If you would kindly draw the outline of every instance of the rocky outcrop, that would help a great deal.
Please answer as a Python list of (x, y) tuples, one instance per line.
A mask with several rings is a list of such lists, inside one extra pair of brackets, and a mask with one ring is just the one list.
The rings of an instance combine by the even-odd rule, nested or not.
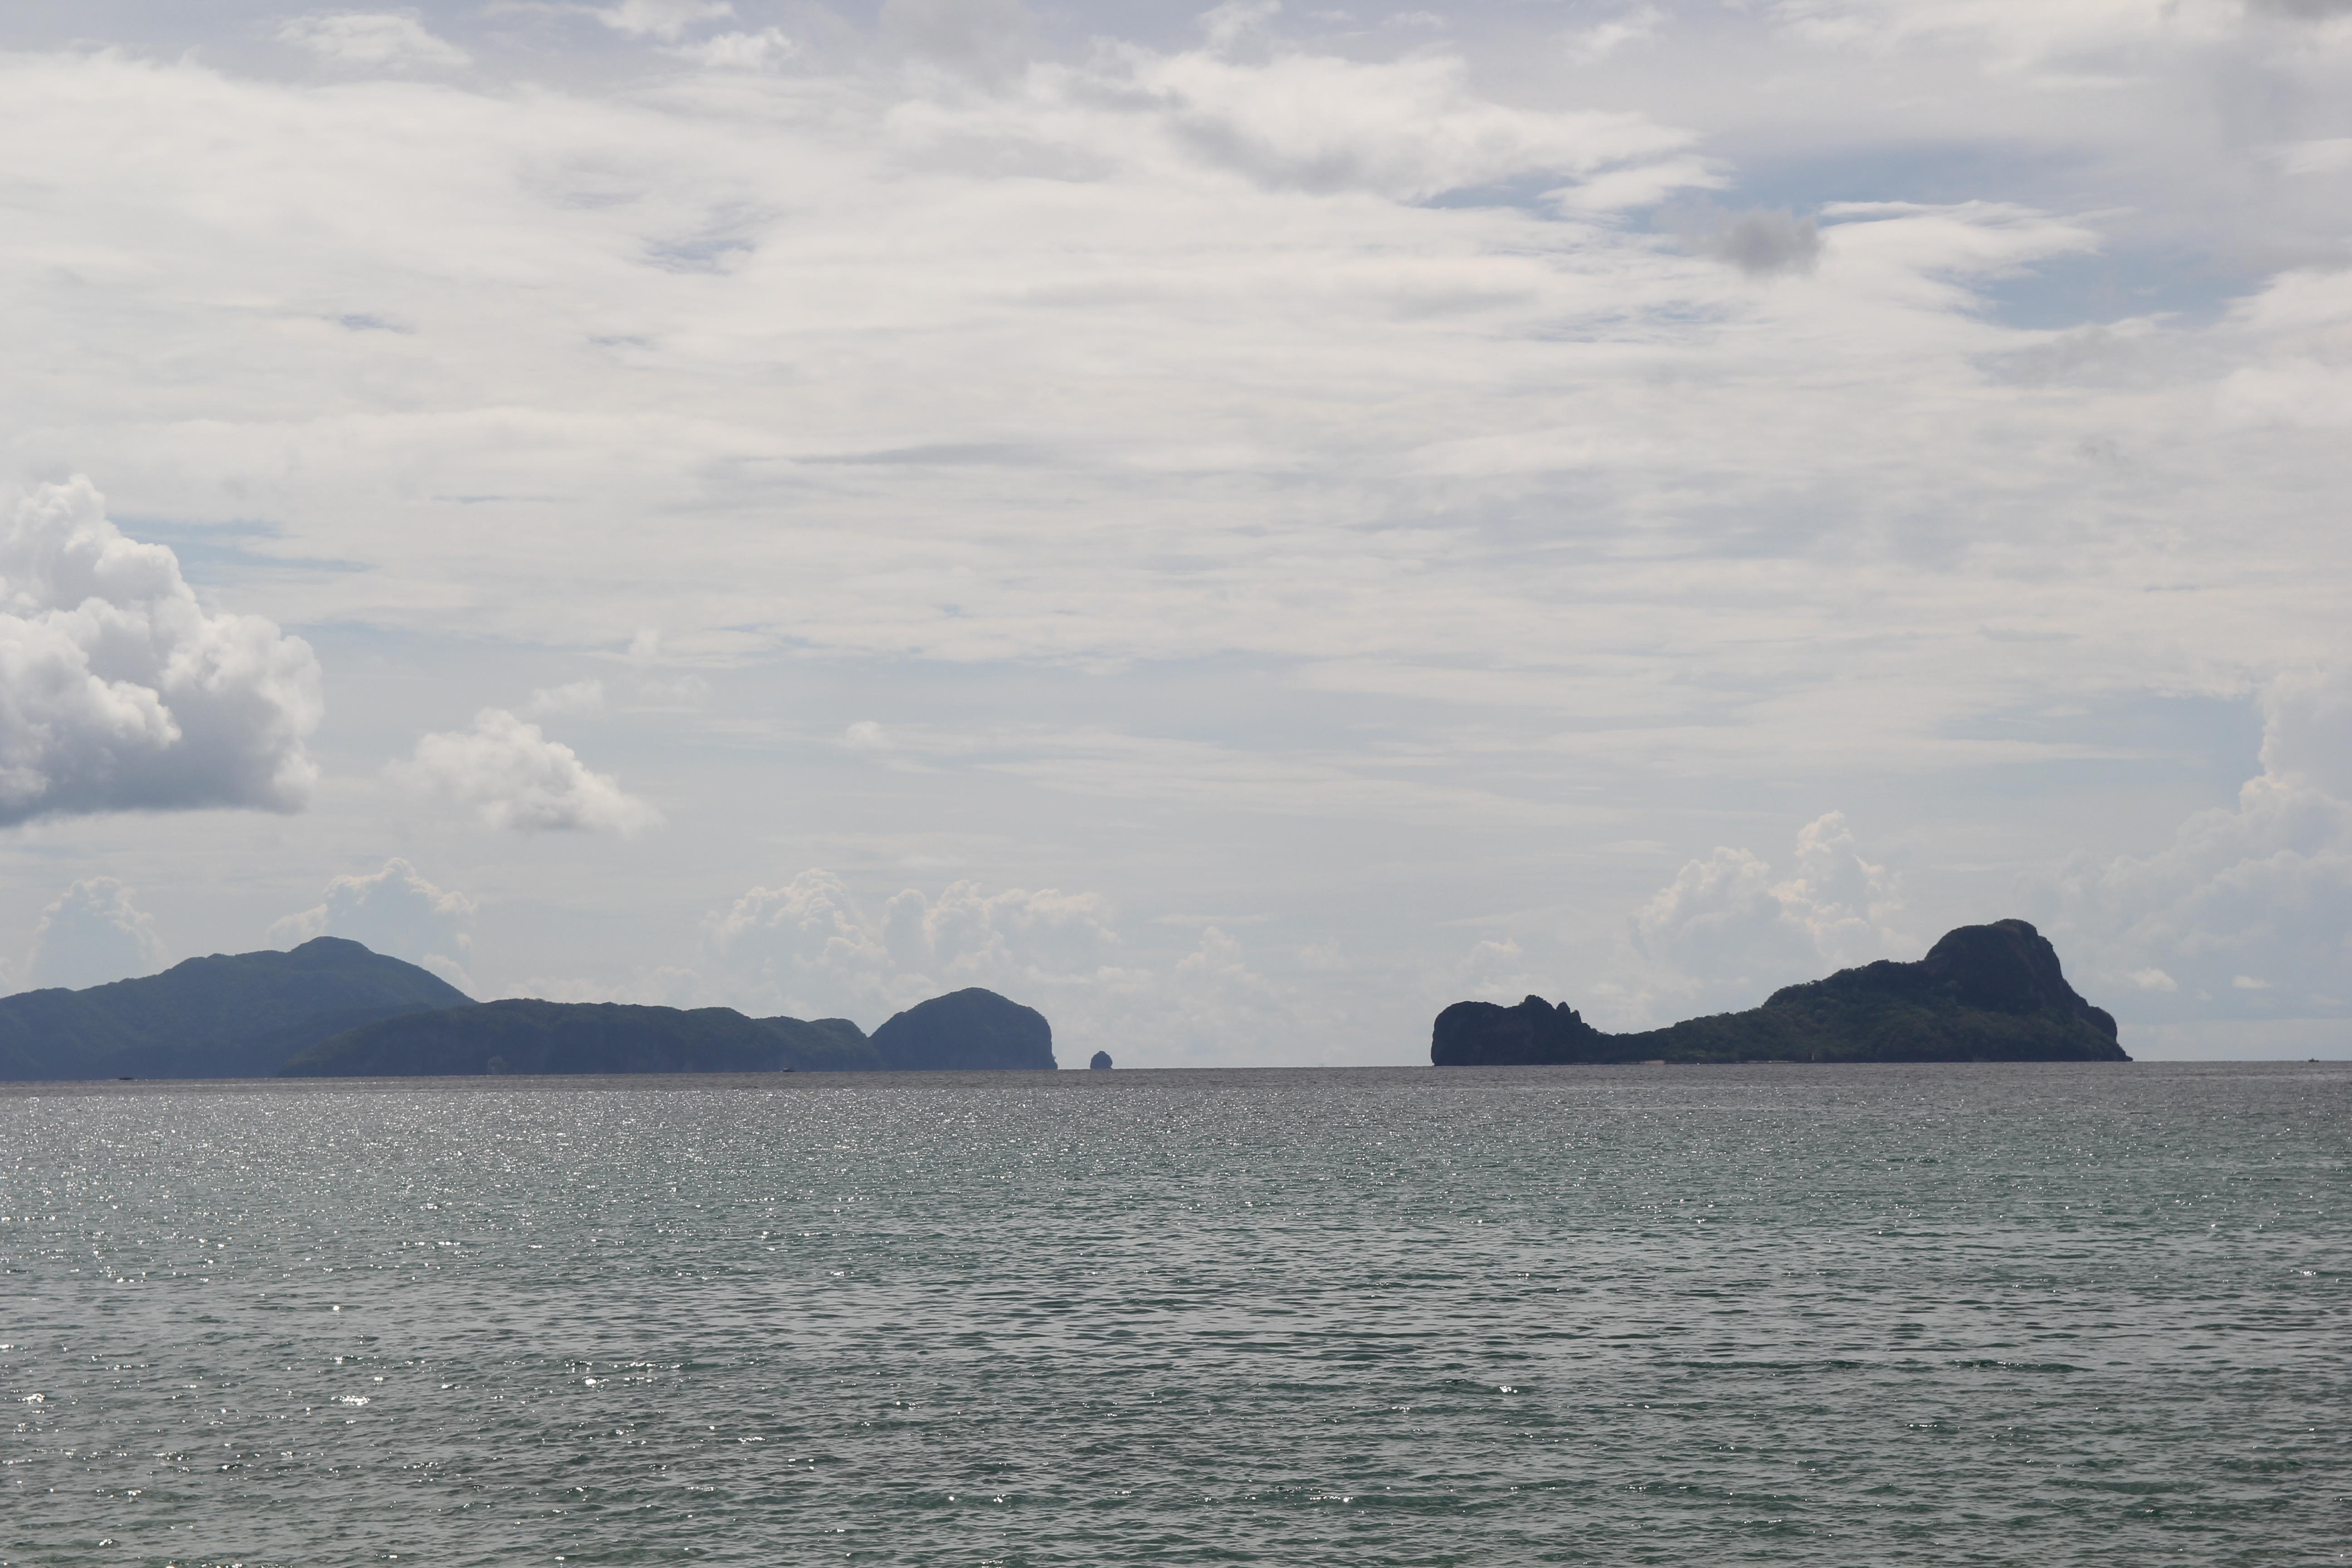
[(1051, 1027), (1042, 1014), (984, 989), (975, 987), (933, 998), (896, 1015), (874, 1031), (871, 1041), (884, 1068), (899, 1070), (1054, 1069)]
[(1111, 1058), (1106, 1051), (1097, 1051), (1088, 1063), (1090, 1070), (1111, 1070), (1114, 1065)]
[(1437, 1065), (1538, 1065), (1641, 1061), (1709, 1062), (1768, 1060), (1874, 1062), (2126, 1060), (2112, 1016), (2074, 993), (2050, 942), (2024, 921), (2006, 920), (1949, 931), (1917, 963), (1883, 961), (1776, 992), (1758, 1009), (1685, 1021), (1659, 1030), (1612, 1036), (1594, 1029), (1564, 1004), (1553, 1006), (1532, 995), (1515, 1008), (1480, 1003), (1455, 1004), (1439, 1015), (1433, 1033), (1432, 1061)]
[(1610, 1037), (1594, 1029), (1566, 1002), (1555, 1005), (1531, 994), (1515, 1007), (1479, 1002), (1456, 1003), (1439, 1014), (1433, 1031), (1432, 1062), (1439, 1066), (1509, 1065), (1617, 1059), (1603, 1054)]

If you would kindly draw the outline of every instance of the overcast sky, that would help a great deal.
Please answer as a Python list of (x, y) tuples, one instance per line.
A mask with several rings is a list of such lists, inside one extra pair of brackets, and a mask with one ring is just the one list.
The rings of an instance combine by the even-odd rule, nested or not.
[(0, 20), (0, 931), (5, 985), (81, 984), (330, 932), (428, 964), (476, 994), (665, 1002), (879, 1021), (920, 996), (983, 984), (1047, 1013), (1064, 1061), (1151, 1066), (1423, 1061), (1442, 1005), (1542, 994), (1616, 1028), (1741, 1005), (1847, 963), (1916, 955), (1955, 923), (2030, 918), (2141, 1058), (2352, 1055), (2352, 0), (1821, 0), (1353, 5), (631, 0), (307, 11), (243, 0), (17, 0)]

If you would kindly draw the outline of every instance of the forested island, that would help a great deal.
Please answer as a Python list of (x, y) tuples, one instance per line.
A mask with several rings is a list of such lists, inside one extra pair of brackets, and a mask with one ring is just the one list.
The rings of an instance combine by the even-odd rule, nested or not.
[(2030, 924), (2017, 919), (1952, 930), (1916, 963), (1882, 961), (1779, 990), (1754, 1010), (1691, 1019), (1655, 1030), (1614, 1035), (1597, 1030), (1564, 1002), (1555, 1005), (1531, 995), (1515, 1006), (1464, 1001), (1439, 1013), (1433, 1032), (1431, 1060), (1440, 1066), (1753, 1062), (2126, 1061), (2113, 1016), (2081, 997), (2065, 980), (2054, 947)]
[(318, 938), (293, 950), (193, 958), (155, 975), (79, 990), (47, 989), (0, 998), (0, 1080), (850, 1070), (1054, 1069), (1051, 1026), (1039, 1012), (974, 987), (915, 1005), (867, 1035), (848, 1019), (752, 1018), (734, 1010), (514, 1000), (478, 1003), (428, 971), (339, 938)]

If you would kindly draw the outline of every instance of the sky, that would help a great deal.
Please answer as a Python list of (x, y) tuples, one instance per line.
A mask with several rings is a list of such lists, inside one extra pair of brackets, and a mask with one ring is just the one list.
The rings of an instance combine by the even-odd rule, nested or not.
[(80, 985), (331, 933), (427, 965), (475, 995), (658, 1003), (878, 1022), (920, 997), (979, 984), (1045, 1011), (1064, 1062), (1160, 1067), (1419, 1062), (1444, 1004), (1541, 994), (1612, 1029), (1755, 1005), (1773, 989), (2005, 916), (2034, 921), (2141, 1058), (2352, 1057), (2352, 0), (1499, 0), (1424, 7), (988, 1), (478, 0), (381, 10), (149, 0), (17, 0), (0, 31), (0, 986)]

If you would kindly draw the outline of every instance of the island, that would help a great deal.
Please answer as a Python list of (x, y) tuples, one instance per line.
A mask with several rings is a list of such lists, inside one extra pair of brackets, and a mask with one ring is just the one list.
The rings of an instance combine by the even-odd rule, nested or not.
[(849, 1019), (751, 1018), (735, 1010), (509, 1000), (385, 1019), (333, 1037), (286, 1062), (279, 1074), (290, 1077), (533, 1075), (809, 1071), (1053, 1069), (1050, 1026), (1040, 1013), (984, 989), (971, 988), (918, 1004), (892, 1016), (868, 1037)]
[(1596, 1029), (1564, 1002), (1555, 1005), (1531, 994), (1515, 1007), (1479, 1002), (1456, 1003), (1437, 1015), (1430, 1058), (1436, 1066), (1564, 1065), (1620, 1063), (1840, 1062), (1854, 1063), (2126, 1061), (2112, 1016), (2082, 998), (2066, 981), (2053, 946), (2027, 921), (2011, 919), (1950, 931), (1916, 963), (1881, 961), (1776, 991), (1759, 1008), (1692, 1019), (1643, 1033), (1611, 1034)]
[(78, 990), (48, 989), (0, 998), (0, 1081), (145, 1079), (382, 1077), (561, 1074), (1054, 1069), (1051, 1026), (1041, 1013), (982, 988), (969, 988), (908, 1006), (868, 1036), (849, 1019), (755, 1018), (720, 1006), (697, 1009), (515, 999), (478, 1003), (428, 971), (346, 940), (320, 937), (294, 949), (190, 959), (159, 974)]
[(207, 1079), (268, 1077), (291, 1057), (346, 1030), (394, 1016), (476, 1005), (465, 994), (424, 968), (374, 952), (357, 942), (321, 936), (293, 949), (192, 958), (157, 974), (76, 990), (51, 987), (0, 998), (0, 1080), (141, 1078)]
[(877, 1070), (884, 1064), (865, 1034), (846, 1019), (752, 1018), (734, 1010), (510, 999), (385, 1019), (333, 1036), (284, 1062), (276, 1071), (282, 1077), (373, 1077)]

